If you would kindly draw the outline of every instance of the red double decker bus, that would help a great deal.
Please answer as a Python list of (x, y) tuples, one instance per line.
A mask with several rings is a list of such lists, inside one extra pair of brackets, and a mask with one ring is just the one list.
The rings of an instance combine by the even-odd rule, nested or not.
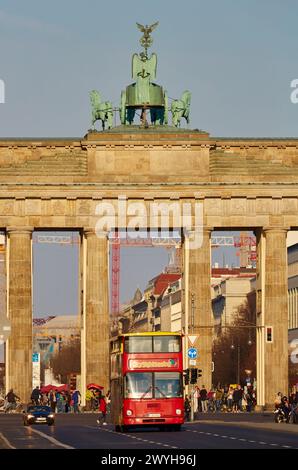
[(183, 378), (183, 365), (182, 338), (181, 334), (162, 332), (134, 333), (121, 335), (112, 343), (111, 362), (111, 408), (112, 418), (116, 431), (126, 432), (130, 426), (157, 426), (161, 429), (169, 428), (179, 430), (184, 421)]

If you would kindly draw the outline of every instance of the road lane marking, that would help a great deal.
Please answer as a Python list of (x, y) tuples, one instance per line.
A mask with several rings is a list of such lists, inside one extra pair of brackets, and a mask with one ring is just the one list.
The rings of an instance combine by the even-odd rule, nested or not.
[(52, 443), (58, 446), (68, 449), (76, 449), (73, 447), (68, 445), (61, 442), (50, 436), (49, 436), (46, 434), (31, 427), (31, 431), (34, 432), (44, 438), (48, 440)]
[(7, 446), (11, 449), (15, 449), (17, 448), (13, 446), (3, 434), (4, 433), (0, 433), (0, 438), (5, 444)]
[(294, 447), (286, 445), (271, 443), (273, 444), (271, 444), (261, 441), (258, 442), (254, 440), (250, 440), (242, 438), (230, 437), (230, 436), (214, 434), (207, 432), (200, 431), (189, 429), (186, 428), (186, 431), (194, 433), (204, 434), (204, 435), (222, 438), (228, 438), (232, 440), (235, 440), (243, 442), (256, 443), (259, 445), (265, 445), (276, 446), (290, 449)]
[(133, 436), (134, 435), (120, 433), (109, 429), (104, 428), (100, 428), (93, 426), (84, 426), (91, 429), (96, 429), (101, 431), (106, 432), (113, 434), (116, 434), (117, 436), (126, 437), (128, 438), (137, 440), (145, 443), (149, 443), (162, 446), (164, 447), (168, 447), (173, 449), (177, 449), (180, 447), (169, 445), (171, 444), (166, 444), (154, 441), (150, 441), (139, 437)]

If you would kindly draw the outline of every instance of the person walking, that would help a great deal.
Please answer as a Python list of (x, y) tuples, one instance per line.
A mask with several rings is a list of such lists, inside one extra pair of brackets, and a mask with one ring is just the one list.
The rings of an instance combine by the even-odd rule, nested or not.
[(203, 385), (201, 390), (200, 391), (200, 401), (201, 399), (202, 412), (205, 413), (208, 411), (208, 402), (207, 397), (208, 393), (205, 387), (205, 385)]
[(57, 404), (57, 413), (63, 413), (64, 411), (65, 404), (64, 403), (64, 398), (62, 394), (62, 392), (57, 392), (56, 396)]
[(194, 407), (194, 413), (195, 415), (198, 411), (199, 403), (198, 403), (200, 391), (198, 386), (195, 386), (195, 389), (193, 394), (194, 400), (193, 399)]
[(74, 413), (78, 413), (80, 412), (79, 408), (81, 396), (79, 391), (78, 390), (74, 390), (71, 397), (73, 409)]
[(56, 394), (55, 390), (51, 390), (49, 396), (49, 403), (51, 408), (53, 412), (54, 414), (56, 410), (57, 399), (56, 398)]
[(99, 392), (98, 398), (99, 402), (98, 408), (99, 412), (99, 416), (97, 420), (97, 423), (101, 425), (106, 425), (106, 414), (107, 410), (105, 397)]
[(233, 387), (229, 387), (229, 389), (227, 395), (227, 409), (229, 412), (233, 411), (233, 391), (234, 391)]
[(222, 402), (223, 396), (223, 390), (218, 387), (217, 388), (215, 394), (215, 398), (216, 410), (217, 412), (221, 411)]
[(190, 421), (191, 407), (191, 403), (189, 398), (187, 394), (186, 396), (185, 394), (184, 405), (185, 421)]
[(109, 389), (108, 391), (105, 398), (107, 410), (107, 414), (110, 414), (111, 410), (111, 392)]

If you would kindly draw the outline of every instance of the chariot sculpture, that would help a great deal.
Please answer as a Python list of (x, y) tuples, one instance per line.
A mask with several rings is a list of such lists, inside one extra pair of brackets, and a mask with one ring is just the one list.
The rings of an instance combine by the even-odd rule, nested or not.
[[(191, 95), (190, 91), (184, 91), (180, 99), (176, 99), (172, 100), (170, 108), (167, 92), (163, 87), (155, 83), (157, 68), (157, 56), (155, 52), (149, 55), (148, 48), (152, 45), (153, 40), (150, 34), (157, 27), (158, 21), (150, 26), (137, 23), (137, 26), (143, 34), (140, 40), (140, 44), (145, 49), (141, 52), (132, 54), (132, 78), (134, 82), (127, 86), (121, 93), (121, 100), (119, 109), (121, 125), (128, 126), (134, 124), (135, 117), (139, 114), (140, 120), (140, 125), (145, 128), (152, 126), (168, 126), (168, 115), (170, 110), (172, 117), (172, 125), (176, 127), (180, 127), (182, 117), (189, 123)], [(93, 89), (90, 94), (92, 109), (92, 124), (93, 128), (96, 121), (101, 120), (103, 130), (111, 129), (113, 122), (113, 107), (110, 101), (101, 102), (100, 93)], [(147, 119), (150, 115), (150, 125)]]

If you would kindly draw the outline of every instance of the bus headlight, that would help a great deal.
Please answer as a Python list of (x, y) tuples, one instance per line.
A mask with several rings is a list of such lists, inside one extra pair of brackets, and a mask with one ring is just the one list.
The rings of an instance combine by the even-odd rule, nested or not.
[(127, 416), (132, 416), (133, 414), (132, 410), (128, 409), (126, 412)]
[(181, 415), (182, 414), (182, 410), (180, 409), (176, 409), (176, 413), (177, 415)]

